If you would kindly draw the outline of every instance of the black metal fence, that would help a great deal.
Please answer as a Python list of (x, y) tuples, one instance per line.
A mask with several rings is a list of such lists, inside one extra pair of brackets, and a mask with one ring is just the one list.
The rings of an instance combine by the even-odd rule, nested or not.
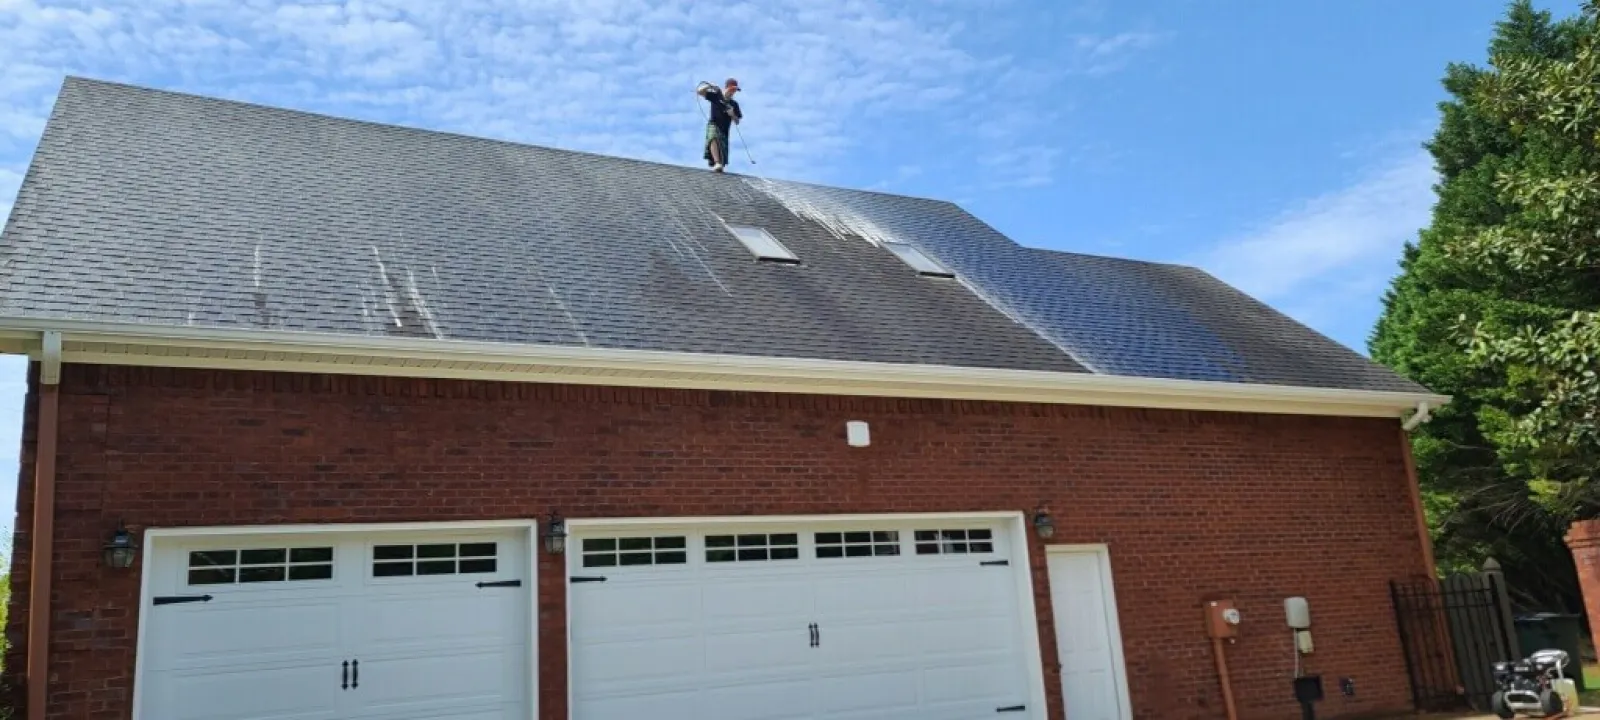
[(1494, 690), (1492, 667), (1495, 662), (1517, 659), (1519, 651), (1503, 577), (1494, 571), (1473, 575), (1458, 575), (1437, 581), (1426, 579), (1407, 582), (1391, 582), (1391, 594), (1416, 708), (1425, 712), (1464, 709), (1487, 710)]

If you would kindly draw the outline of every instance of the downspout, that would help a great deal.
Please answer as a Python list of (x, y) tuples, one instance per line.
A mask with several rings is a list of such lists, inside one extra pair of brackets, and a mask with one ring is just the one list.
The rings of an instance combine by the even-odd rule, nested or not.
[(1399, 433), (1403, 462), (1417, 530), (1421, 544), (1423, 558), (1429, 577), (1435, 577), (1436, 571), (1435, 556), (1420, 491), (1420, 485), (1416, 470), (1409, 433), (1431, 418), (1431, 408), (1426, 401), (1419, 403), (1414, 413), (1402, 423)]
[(47, 707), (49, 674), (48, 664), (53, 564), (53, 527), (54, 523), (59, 394), (62, 347), (61, 333), (47, 330), (42, 336), (36, 425), (35, 474), (33, 489), (33, 518), (30, 555), (30, 574), (26, 672), (27, 720), (45, 720)]
[[(1440, 587), (1434, 550), (1421, 496), (1419, 479), (1417, 475), (1409, 433), (1431, 418), (1431, 409), (1427, 402), (1421, 402), (1414, 413), (1401, 424), (1398, 433), (1404, 467), (1427, 580), (1436, 591)], [(1440, 615), (1432, 627), (1441, 634), (1433, 640), (1439, 647), (1452, 648), (1453, 640), (1442, 629), (1447, 627), (1447, 618)], [(1458, 671), (1453, 653), (1446, 653), (1444, 660), (1446, 672), (1454, 673)]]

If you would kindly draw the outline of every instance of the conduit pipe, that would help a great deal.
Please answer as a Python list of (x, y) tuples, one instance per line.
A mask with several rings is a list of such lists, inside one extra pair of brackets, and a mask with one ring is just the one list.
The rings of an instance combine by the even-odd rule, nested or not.
[(1434, 575), (1436, 566), (1434, 552), (1420, 491), (1420, 483), (1417, 475), (1411, 442), (1407, 429), (1403, 428), (1399, 433), (1399, 439), (1410, 499), (1413, 508), (1414, 520), (1419, 537), (1424, 565), (1430, 576)]
[(1227, 720), (1238, 720), (1237, 708), (1231, 684), (1231, 680), (1226, 658), (1224, 638), (1219, 637), (1212, 637), (1212, 643)]

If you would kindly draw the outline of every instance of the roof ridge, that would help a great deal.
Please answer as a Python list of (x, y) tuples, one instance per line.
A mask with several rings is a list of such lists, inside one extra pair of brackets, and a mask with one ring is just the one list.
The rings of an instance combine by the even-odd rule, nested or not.
[[(611, 161), (644, 165), (689, 173), (700, 173), (693, 166), (522, 142), (450, 130), (433, 129), (409, 125), (350, 117), (313, 110), (307, 110), (222, 97), (69, 74), (64, 76), (63, 87), (76, 83), (104, 86), (202, 101), (247, 107), (407, 132), (452, 137), (481, 142), (487, 142), (552, 153), (583, 156)], [(773, 178), (729, 172), (729, 176), (738, 178), (751, 177), (763, 180), (817, 188), (942, 204), (961, 207), (950, 200), (781, 178)]]

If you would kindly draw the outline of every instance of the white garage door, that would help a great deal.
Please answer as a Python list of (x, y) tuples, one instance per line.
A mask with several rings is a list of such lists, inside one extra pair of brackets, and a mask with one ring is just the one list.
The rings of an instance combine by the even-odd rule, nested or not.
[(736, 528), (710, 527), (576, 533), (568, 553), (574, 720), (777, 720), (797, 719), (954, 720), (1029, 717), (1027, 668), (1022, 650), (1022, 626), (1011, 552), (1000, 524), (943, 520), (906, 523), (767, 525)]
[(462, 720), (527, 720), (530, 585), (525, 529), (482, 532), (329, 533), (156, 539), (143, 615), (146, 626), (140, 661), (139, 717), (145, 720), (405, 720), (415, 718)]

